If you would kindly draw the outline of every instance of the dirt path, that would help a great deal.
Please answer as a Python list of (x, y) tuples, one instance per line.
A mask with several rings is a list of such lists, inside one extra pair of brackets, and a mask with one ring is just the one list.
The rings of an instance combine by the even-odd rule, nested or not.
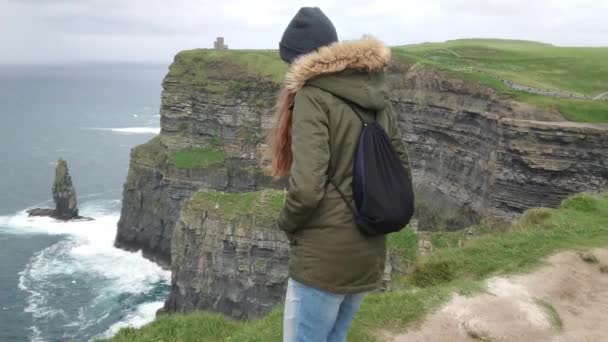
[(597, 101), (608, 100), (608, 92), (601, 93), (595, 96), (584, 95), (561, 90), (551, 89), (547, 89), (537, 88), (521, 84), (516, 83), (498, 76), (495, 76), (506, 85), (511, 88), (517, 90), (525, 92), (532, 94), (540, 95), (552, 97), (577, 99)]
[(600, 265), (608, 265), (608, 249), (596, 249), (591, 252), (600, 262), (592, 263), (583, 261), (580, 255), (574, 252), (563, 252), (549, 258), (546, 265), (529, 274), (516, 276), (491, 278), (488, 282), (487, 293), (471, 297), (455, 296), (451, 301), (420, 324), (399, 335), (385, 335), (386, 341), (399, 342), (428, 341), (442, 341), (459, 342), (482, 341), (503, 342), (512, 341), (593, 342), (608, 341), (608, 273), (600, 271)]
[(597, 100), (607, 99), (608, 97), (608, 92), (604, 92), (604, 93), (599, 94), (592, 99)]
[(586, 95), (579, 94), (573, 93), (567, 91), (552, 89), (547, 89), (537, 88), (525, 85), (519, 84), (509, 80), (498, 77), (502, 82), (511, 88), (517, 90), (525, 92), (532, 94), (540, 95), (552, 97), (567, 98), (581, 99), (588, 100), (596, 100), (596, 98)]
[(438, 49), (441, 51), (445, 51), (449, 53), (458, 58), (462, 58), (461, 57), (459, 54), (452, 50), (447, 48), (442, 48), (444, 49)]

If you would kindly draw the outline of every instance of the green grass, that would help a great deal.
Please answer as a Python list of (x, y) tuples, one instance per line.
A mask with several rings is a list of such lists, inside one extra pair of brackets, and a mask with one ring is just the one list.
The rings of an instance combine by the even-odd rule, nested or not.
[[(526, 213), (518, 223), (499, 233), (485, 233), (480, 237), (467, 240), (463, 247), (437, 248), (434, 253), (416, 261), (415, 270), (411, 275), (405, 275), (395, 281), (394, 289), (390, 292), (370, 294), (365, 300), (350, 332), (349, 341), (359, 342), (376, 340), (378, 330), (398, 331), (428, 314), (451, 298), (454, 292), (467, 296), (483, 290), (483, 279), (498, 274), (526, 271), (541, 262), (543, 258), (564, 249), (584, 249), (592, 246), (608, 246), (608, 193), (594, 195), (580, 194), (563, 201), (559, 209), (535, 209)], [(282, 325), (280, 305), (264, 318), (246, 322), (235, 322), (210, 313), (199, 313), (161, 316), (152, 323), (140, 329), (122, 329), (112, 341), (130, 341), (280, 341)], [(250, 210), (258, 202), (252, 198), (245, 200), (220, 193), (198, 194), (205, 203), (237, 206), (230, 213), (235, 214), (241, 210)], [(403, 232), (389, 238), (389, 247), (401, 252), (402, 257), (411, 257), (411, 251), (405, 250), (415, 247), (415, 238), (411, 233)], [(280, 207), (281, 196), (277, 194), (269, 203)], [(544, 306), (556, 326), (560, 324), (550, 311), (550, 306)]]
[(543, 257), (563, 248), (582, 247), (596, 245), (608, 245), (608, 194), (597, 196), (581, 194), (564, 201), (560, 209), (543, 209), (544, 214), (532, 219), (526, 214), (518, 226), (509, 231), (495, 235), (484, 236), (468, 242), (463, 248), (449, 248), (441, 249), (431, 255), (420, 260), (412, 276), (413, 283), (418, 286), (430, 286), (448, 282), (457, 279), (467, 279), (478, 280), (500, 272), (513, 272), (525, 270), (537, 264)]
[(132, 162), (142, 165), (152, 167), (156, 167), (165, 162), (167, 157), (166, 149), (162, 144), (159, 134), (147, 142), (143, 144), (137, 146), (132, 149), (131, 154), (131, 158)]
[(541, 43), (522, 41), (479, 39), (455, 40), (442, 43), (429, 43), (403, 46), (394, 48), (404, 57), (408, 57), (412, 60), (435, 65), (444, 66), (452, 70), (467, 70), (471, 68), (508, 79), (514, 82), (544, 89), (559, 89), (581, 94), (596, 94), (608, 91), (608, 47), (559, 47)]
[(555, 98), (524, 93), (517, 92), (516, 96), (520, 100), (534, 105), (541, 108), (558, 110), (566, 119), (576, 122), (601, 123), (608, 123), (608, 101), (594, 101), (578, 99), (560, 98)]
[(204, 313), (169, 315), (162, 317), (151, 324), (146, 331), (130, 329), (114, 339), (118, 341), (146, 341), (181, 342), (189, 341), (204, 342), (235, 341), (251, 342), (266, 341), (279, 341), (282, 333), (276, 324), (282, 321), (282, 313), (280, 308), (276, 308), (263, 320), (240, 322), (226, 319), (217, 314)]
[[(525, 93), (509, 88), (496, 78), (501, 77), (520, 84), (546, 89), (562, 90), (578, 94), (595, 95), (608, 91), (608, 47), (560, 47), (536, 42), (490, 39), (468, 39), (436, 43), (428, 43), (393, 47), (393, 53), (396, 58), (418, 65), (446, 70), (461, 78), (484, 84), (511, 95), (520, 100), (543, 108), (559, 110), (568, 120), (583, 122), (608, 122), (608, 101), (592, 101), (550, 97)], [(280, 58), (277, 50), (225, 50), (196, 49), (179, 52), (169, 69), (168, 78), (178, 79), (184, 84), (204, 87), (209, 92), (218, 96), (230, 93), (239, 93), (243, 90), (262, 86), (261, 81), (268, 81), (277, 85), (281, 83), (288, 66)]]
[(387, 241), (387, 248), (397, 255), (401, 258), (408, 261), (415, 261), (417, 252), (418, 235), (412, 230), (407, 228), (399, 232), (389, 235)]
[(557, 311), (554, 307), (554, 306), (544, 300), (536, 299), (535, 302), (537, 305), (541, 307), (549, 319), (550, 323), (551, 321), (551, 326), (559, 330), (562, 329), (563, 325), (562, 319)]
[(230, 219), (244, 215), (252, 215), (264, 218), (273, 218), (277, 216), (284, 203), (284, 195), (283, 191), (268, 189), (254, 192), (232, 193), (213, 191), (200, 191), (193, 196), (191, 203), (195, 207), (202, 207), (217, 210), (223, 218)]
[[(247, 77), (257, 79), (265, 80), (280, 84), (287, 69), (287, 64), (280, 59), (278, 51), (274, 50), (223, 50), (195, 49), (182, 51), (176, 55), (174, 62), (170, 67), (168, 76), (174, 78), (178, 78), (183, 82), (194, 84), (203, 85), (207, 83), (209, 79), (243, 79)], [(236, 83), (231, 86), (240, 86)]]
[(501, 93), (512, 97), (522, 102), (530, 104), (536, 107), (548, 110), (557, 110), (568, 120), (576, 122), (599, 123), (604, 123), (608, 122), (608, 101), (594, 101), (581, 99), (563, 98), (538, 95), (528, 93), (512, 89), (499, 80), (492, 76), (479, 72), (464, 71), (456, 72), (447, 70), (455, 76), (471, 82), (477, 82), (495, 89)]
[(172, 153), (170, 157), (171, 163), (180, 169), (184, 169), (203, 168), (216, 165), (219, 165), (223, 163), (225, 159), (224, 151), (220, 148), (212, 147), (214, 148), (187, 149), (179, 150)]
[(451, 41), (440, 43), (428, 43), (396, 47), (393, 49), (395, 57), (413, 64), (434, 67), (454, 73), (461, 77), (488, 85), (502, 92), (512, 94), (521, 101), (547, 108), (554, 108), (560, 111), (568, 120), (584, 122), (608, 122), (608, 101), (573, 100), (566, 98), (557, 98), (530, 94), (513, 90), (509, 88), (496, 78), (501, 77), (523, 85), (545, 89), (562, 90), (577, 94), (593, 96), (608, 91), (608, 47), (559, 47), (535, 42), (491, 39), (468, 39)]

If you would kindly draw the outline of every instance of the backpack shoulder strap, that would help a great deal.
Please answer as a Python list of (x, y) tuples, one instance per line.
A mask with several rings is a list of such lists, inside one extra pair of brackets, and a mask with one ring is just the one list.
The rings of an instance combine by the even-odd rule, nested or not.
[[(336, 190), (339, 194), (347, 206), (351, 211), (355, 217), (358, 217), (358, 213), (355, 207), (352, 202), (354, 199), (349, 201), (344, 193), (335, 182), (333, 174), (326, 173), (326, 177), (328, 181)], [(364, 127), (368, 124), (356, 109), (358, 109), (364, 112), (371, 112), (371, 110), (362, 107), (356, 103), (350, 100), (340, 96), (332, 93), (332, 95), (341, 100), (350, 106), (356, 108), (352, 110), (357, 116), (363, 125)], [(374, 121), (376, 121), (377, 116), (377, 112), (374, 111)]]
[[(356, 218), (359, 215), (355, 207), (352, 203), (354, 199), (348, 200), (347, 196), (344, 193), (336, 183), (334, 179), (334, 174), (329, 175), (328, 173), (327, 178), (330, 184), (334, 187), (353, 214)], [(370, 111), (362, 107), (356, 103), (350, 100), (334, 94), (333, 95), (350, 106), (355, 108), (353, 111), (365, 127), (368, 124), (359, 113), (356, 109), (359, 109), (364, 112), (368, 112)], [(374, 120), (376, 120), (376, 113), (374, 113)]]
[(356, 208), (353, 206), (352, 201), (353, 200), (349, 201), (346, 196), (343, 192), (338, 186), (335, 182), (332, 175), (331, 179), (329, 176), (328, 179), (329, 183), (335, 188), (343, 200), (349, 208), (355, 217), (359, 216), (358, 215)]

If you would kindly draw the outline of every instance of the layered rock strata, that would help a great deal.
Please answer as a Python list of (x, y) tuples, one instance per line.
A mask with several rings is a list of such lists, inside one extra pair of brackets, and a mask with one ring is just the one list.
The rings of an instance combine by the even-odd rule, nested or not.
[[(153, 260), (166, 267), (170, 266), (170, 245), (172, 232), (184, 200), (189, 199), (199, 188), (231, 192), (253, 191), (269, 187), (282, 188), (284, 183), (274, 182), (262, 172), (258, 165), (260, 146), (264, 145), (267, 130), (271, 121), (271, 110), (278, 87), (277, 83), (266, 76), (247, 69), (245, 65), (230, 61), (224, 57), (236, 52), (220, 52), (202, 51), (201, 54), (218, 54), (204, 60), (193, 60), (188, 51), (177, 55), (163, 83), (161, 107), (161, 134), (151, 141), (132, 150), (128, 177), (123, 189), (123, 204), (115, 242), (115, 246), (129, 250), (142, 250), (144, 256)], [(218, 153), (222, 156), (213, 161), (196, 165), (180, 165), (175, 157), (189, 152), (204, 159), (207, 154)]]
[(172, 289), (164, 307), (165, 311), (213, 310), (238, 319), (246, 319), (256, 317), (268, 311), (283, 299), (288, 272), (288, 260), (289, 244), (283, 232), (277, 229), (273, 221), (283, 201), (283, 195), (281, 191), (265, 190), (264, 191), (236, 194), (202, 191), (194, 195), (191, 201), (186, 204), (174, 229), (172, 245)]
[[(445, 228), (459, 228), (475, 221), (477, 217), (488, 216), (510, 220), (526, 209), (539, 206), (557, 207), (562, 199), (576, 192), (608, 189), (608, 126), (558, 121), (559, 117), (554, 112), (543, 112), (504, 98), (493, 90), (479, 85), (470, 84), (434, 70), (410, 70), (392, 75), (393, 97), (405, 143), (409, 152), (422, 209), (430, 207), (445, 214), (441, 223)], [(427, 229), (439, 220), (432, 216), (421, 218), (421, 229)], [(538, 117), (547, 121), (530, 120)]]

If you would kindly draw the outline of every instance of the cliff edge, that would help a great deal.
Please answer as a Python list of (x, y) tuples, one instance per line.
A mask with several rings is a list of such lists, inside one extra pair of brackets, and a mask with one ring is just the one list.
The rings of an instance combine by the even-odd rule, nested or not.
[[(172, 291), (164, 309), (172, 311), (214, 309), (236, 318), (255, 316), (279, 301), (286, 276), (287, 247), (281, 233), (272, 229), (272, 220), (261, 212), (266, 197), (275, 198), (268, 189), (283, 189), (286, 184), (273, 182), (263, 171), (266, 132), (272, 124), (272, 107), (286, 68), (274, 51), (239, 51), (189, 50), (178, 54), (163, 82), (160, 135), (132, 150), (128, 176), (123, 193), (123, 205), (115, 245), (130, 250), (143, 250), (143, 255), (173, 270)], [(556, 111), (541, 109), (522, 103), (482, 84), (463, 80), (446, 72), (396, 59), (388, 71), (392, 102), (397, 112), (403, 139), (409, 152), (417, 194), (417, 215), (421, 230), (458, 229), (474, 223), (485, 216), (511, 221), (527, 208), (542, 206), (555, 207), (570, 194), (608, 188), (608, 126), (567, 122)], [(214, 193), (255, 199), (241, 211), (222, 217), (222, 209), (235, 203), (221, 205), (222, 199), (202, 200)]]
[(235, 51), (193, 50), (179, 53), (164, 80), (160, 113), (161, 117), (161, 133), (150, 141), (132, 150), (128, 176), (123, 189), (123, 204), (115, 242), (117, 247), (129, 250), (142, 250), (144, 256), (153, 260), (166, 267), (170, 267), (171, 251), (171, 235), (184, 201), (189, 199), (198, 189), (206, 189), (231, 192), (253, 191), (270, 187), (282, 188), (283, 184), (274, 182), (262, 172), (258, 164), (259, 151), (265, 140), (266, 130), (270, 127), (271, 111), (279, 84), (277, 78), (263, 68), (270, 62), (282, 66), (276, 53), (260, 51), (243, 52)]

